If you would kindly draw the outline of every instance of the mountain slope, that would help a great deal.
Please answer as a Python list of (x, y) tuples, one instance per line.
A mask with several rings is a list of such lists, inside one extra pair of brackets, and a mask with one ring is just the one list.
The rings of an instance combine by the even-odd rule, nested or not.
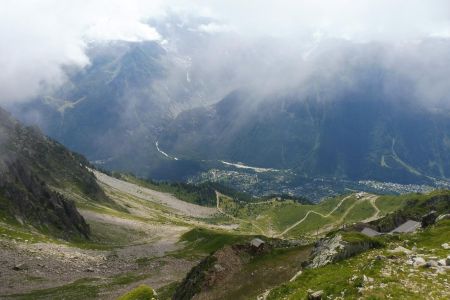
[(11, 220), (31, 225), (43, 231), (65, 238), (76, 236), (89, 237), (89, 228), (84, 219), (78, 212), (73, 203), (53, 189), (62, 189), (81, 193), (92, 201), (108, 202), (109, 200), (96, 182), (95, 177), (84, 167), (89, 164), (84, 158), (67, 150), (61, 145), (45, 137), (35, 128), (24, 127), (16, 121), (6, 112), (0, 109), (0, 188), (1, 210), (4, 217)]
[(450, 125), (447, 111), (432, 111), (393, 99), (373, 88), (354, 91), (348, 91), (332, 101), (323, 101), (294, 93), (271, 96), (261, 99), (248, 92), (234, 92), (219, 103), (208, 108), (194, 110), (180, 114), (176, 119), (159, 137), (159, 146), (173, 156), (186, 159), (221, 160), (239, 162), (253, 166), (295, 170), (298, 174), (310, 177), (334, 177), (354, 180), (369, 179), (407, 183), (429, 181), (429, 177), (446, 178), (450, 169), (449, 133)]
[(172, 162), (158, 152), (155, 146), (156, 136), (165, 125), (181, 111), (206, 103), (211, 103), (205, 95), (207, 87), (203, 84), (201, 79), (195, 82), (189, 78), (191, 65), (190, 56), (185, 53), (179, 53), (175, 45), (166, 47), (156, 42), (113, 42), (104, 44), (92, 44), (87, 52), (92, 64), (84, 70), (69, 73), (70, 81), (60, 88), (53, 92), (38, 98), (25, 105), (16, 105), (10, 109), (21, 119), (30, 124), (38, 124), (47, 135), (57, 140), (70, 149), (84, 155), (90, 160), (105, 168), (112, 170), (131, 171), (136, 174), (150, 178), (164, 178), (171, 175), (164, 170), (171, 167)]

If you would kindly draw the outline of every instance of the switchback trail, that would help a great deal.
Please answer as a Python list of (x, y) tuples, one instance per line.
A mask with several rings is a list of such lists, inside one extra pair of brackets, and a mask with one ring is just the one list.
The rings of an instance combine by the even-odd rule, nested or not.
[(313, 213), (318, 215), (324, 218), (326, 218), (328, 217), (336, 211), (342, 205), (345, 200), (349, 199), (352, 195), (351, 195), (342, 199), (334, 209), (328, 213), (329, 214), (324, 215), (313, 210), (309, 210), (303, 218), (289, 227), (279, 234), (276, 236), (280, 237), (284, 235), (288, 232), (302, 223), (306, 220), (309, 215)]
[[(375, 210), (375, 214), (361, 222), (369, 222), (378, 219), (380, 214), (380, 211), (376, 205), (375, 202), (378, 196), (374, 195), (370, 195), (360, 199), (356, 200), (345, 212), (338, 220), (326, 226), (328, 228), (340, 223), (343, 222), (346, 217), (353, 208), (361, 201), (369, 201), (369, 202)], [(349, 195), (341, 200), (337, 206), (327, 214), (325, 215), (321, 213), (317, 212), (313, 210), (309, 210), (303, 218), (286, 229), (282, 232), (275, 236), (279, 237), (283, 236), (294, 228), (301, 224), (307, 219), (310, 214), (316, 214), (324, 218), (328, 218), (338, 209), (339, 209), (344, 202), (345, 201), (354, 195)], [(321, 231), (325, 231), (325, 229)]]

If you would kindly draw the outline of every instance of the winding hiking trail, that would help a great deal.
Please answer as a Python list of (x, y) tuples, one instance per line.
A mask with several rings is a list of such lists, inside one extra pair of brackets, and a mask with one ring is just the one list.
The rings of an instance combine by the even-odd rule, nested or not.
[[(379, 218), (381, 213), (380, 209), (376, 205), (376, 200), (379, 198), (376, 195), (366, 194), (367, 195), (357, 200), (349, 206), (339, 219), (331, 223), (326, 225), (319, 231), (316, 233), (322, 233), (330, 230), (337, 225), (342, 223), (355, 206), (359, 204), (363, 201), (368, 201), (375, 211), (373, 215), (368, 218), (361, 221), (361, 222), (366, 223), (373, 221)], [(301, 224), (312, 214), (318, 215), (323, 218), (328, 218), (341, 207), (344, 202), (351, 198), (355, 196), (352, 194), (343, 198), (331, 211), (326, 214), (321, 213), (313, 210), (309, 210), (302, 219), (293, 224), (280, 233), (273, 235), (272, 233), (270, 236), (279, 238), (283, 236), (293, 229)], [(220, 196), (225, 196), (216, 191), (216, 207), (217, 211), (236, 221), (246, 223), (258, 229), (260, 233), (267, 236), (266, 231), (257, 225), (249, 221), (234, 217), (234, 216), (227, 213), (220, 207)], [(270, 201), (263, 201), (265, 202), (251, 203), (252, 204), (263, 204), (270, 203)]]
[(279, 234), (276, 236), (280, 237), (284, 235), (288, 232), (302, 223), (307, 219), (309, 215), (313, 213), (318, 215), (324, 218), (326, 218), (328, 217), (336, 211), (342, 205), (345, 200), (349, 199), (352, 195), (351, 195), (342, 199), (334, 209), (327, 214), (325, 215), (322, 214), (313, 210), (309, 210), (303, 218), (289, 227)]
[[(322, 233), (326, 231), (330, 228), (334, 226), (343, 222), (352, 209), (362, 201), (369, 201), (369, 202), (375, 210), (375, 214), (361, 222), (366, 223), (378, 219), (381, 213), (375, 202), (378, 196), (374, 195), (369, 195), (365, 197), (360, 199), (359, 199), (352, 204), (339, 219), (332, 223), (323, 227), (318, 233)], [(321, 213), (317, 212), (313, 210), (309, 210), (303, 218), (289, 227), (282, 232), (275, 236), (277, 237), (281, 237), (302, 223), (307, 219), (310, 214), (316, 214), (324, 218), (330, 217), (336, 210), (340, 208), (344, 201), (354, 196), (353, 194), (342, 199), (335, 208), (325, 215)]]
[(369, 195), (369, 202), (375, 210), (375, 214), (370, 217), (366, 219), (361, 221), (361, 222), (366, 223), (368, 223), (378, 219), (382, 216), (380, 216), (381, 212), (380, 210), (376, 205), (376, 201), (378, 198), (379, 197), (375, 195), (371, 195), (370, 197)]

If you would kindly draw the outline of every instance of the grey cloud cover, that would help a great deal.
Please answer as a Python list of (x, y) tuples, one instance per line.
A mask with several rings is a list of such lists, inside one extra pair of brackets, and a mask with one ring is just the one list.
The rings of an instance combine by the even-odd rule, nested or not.
[[(246, 61), (245, 55), (239, 57), (217, 58), (211, 51), (223, 48), (236, 55), (255, 49), (265, 48), (261, 51), (268, 61), (261, 74), (273, 74), (264, 81), (268, 89), (287, 84), (296, 85), (297, 81), (280, 79), (280, 75), (285, 74), (288, 79), (304, 80), (314, 71), (315, 66), (312, 53), (323, 46), (330, 47), (328, 40), (343, 39), (355, 44), (366, 43), (383, 43), (387, 48), (382, 60), (388, 67), (417, 81), (418, 95), (435, 99), (444, 97), (448, 88), (446, 82), (448, 72), (443, 66), (434, 71), (437, 62), (448, 58), (448, 43), (429, 49), (423, 47), (420, 41), (433, 37), (446, 39), (450, 38), (450, 2), (442, 0), (329, 0), (271, 1), (265, 0), (231, 1), (217, 0), (201, 1), (169, 0), (163, 1), (83, 0), (79, 1), (37, 0), (32, 1), (6, 0), (0, 3), (0, 37), (2, 44), (0, 51), (0, 64), (3, 70), (0, 74), (0, 103), (28, 100), (66, 82), (68, 70), (84, 68), (90, 63), (85, 51), (91, 42), (118, 40), (135, 41), (164, 39), (147, 21), (153, 19), (163, 20), (168, 12), (186, 16), (199, 15), (211, 17), (217, 21), (199, 26), (198, 30), (210, 34), (225, 32), (229, 36), (215, 40), (199, 56), (210, 62), (211, 68), (202, 72), (216, 73), (235, 63), (234, 75), (230, 87), (242, 82), (249, 84), (260, 84), (250, 78), (260, 66), (259, 60)], [(336, 60), (330, 61), (329, 69), (337, 74), (345, 67), (343, 58), (336, 56)], [(408, 73), (412, 63), (423, 73)], [(417, 45), (413, 46), (402, 60), (404, 50), (416, 40)]]

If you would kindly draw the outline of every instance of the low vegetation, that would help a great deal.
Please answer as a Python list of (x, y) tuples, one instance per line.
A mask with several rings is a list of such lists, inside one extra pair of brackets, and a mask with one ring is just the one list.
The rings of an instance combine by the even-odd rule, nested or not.
[(136, 288), (122, 296), (117, 299), (120, 300), (157, 300), (157, 296), (154, 290), (148, 286), (146, 285), (141, 285)]
[(226, 245), (231, 245), (237, 243), (245, 242), (251, 240), (252, 236), (233, 234), (228, 232), (222, 231), (218, 231), (201, 228), (195, 228), (183, 234), (180, 239), (180, 242), (184, 243), (183, 250), (172, 254), (185, 257), (203, 255), (212, 253)]
[[(305, 269), (301, 275), (295, 281), (286, 283), (272, 290), (268, 299), (306, 299), (309, 290), (325, 292), (323, 297), (333, 299), (337, 298), (350, 299), (395, 299), (399, 298), (406, 299), (448, 299), (450, 295), (448, 287), (449, 273), (444, 271), (440, 272), (438, 268), (416, 267), (410, 264), (410, 257), (402, 253), (391, 254), (390, 250), (400, 246), (405, 247), (410, 251), (417, 248), (411, 257), (418, 256), (431, 259), (445, 258), (449, 255), (450, 251), (442, 248), (442, 243), (449, 242), (447, 233), (450, 232), (450, 220), (445, 220), (416, 234), (406, 234), (376, 238), (377, 242), (385, 244), (384, 248), (374, 249), (350, 258), (315, 269)], [(360, 242), (362, 237), (358, 234), (347, 234), (344, 239), (354, 242)]]

